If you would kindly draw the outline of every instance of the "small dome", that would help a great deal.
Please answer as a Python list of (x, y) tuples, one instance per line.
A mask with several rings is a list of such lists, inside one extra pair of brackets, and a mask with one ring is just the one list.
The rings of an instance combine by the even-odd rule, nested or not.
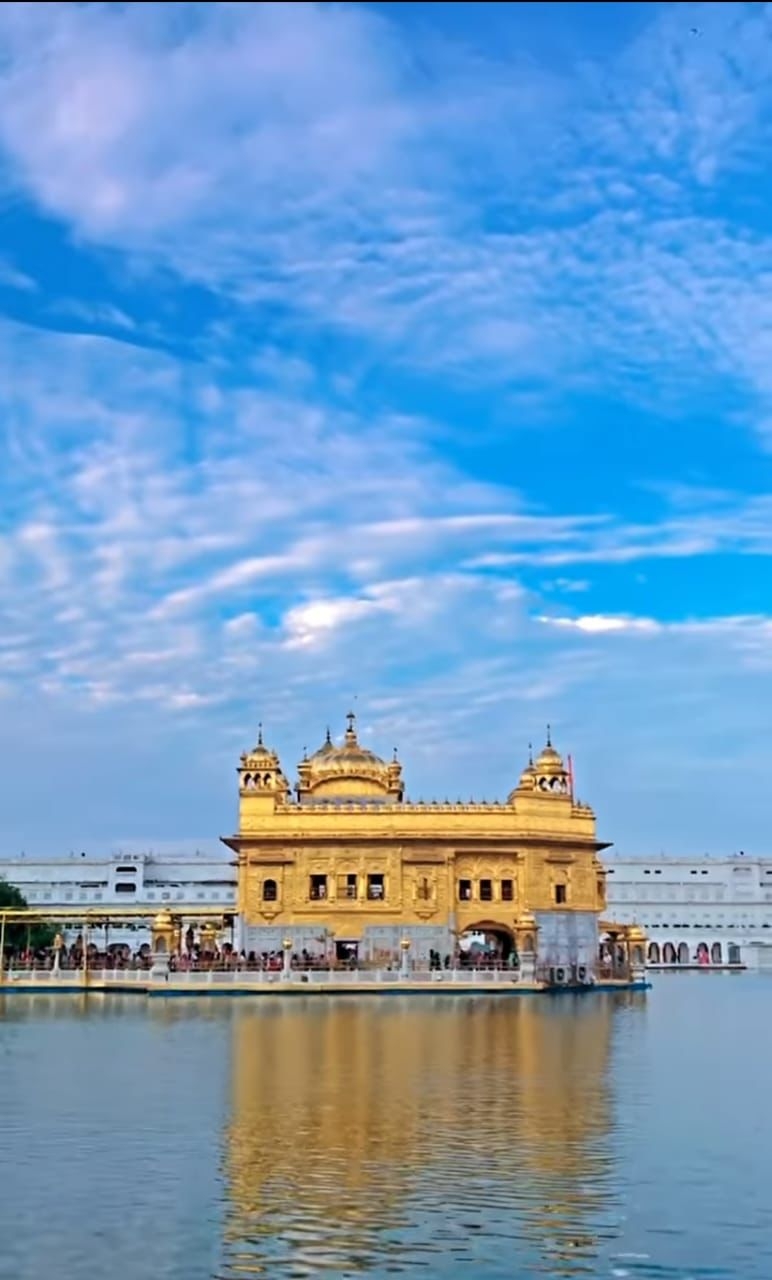
[(263, 758), (268, 759), (274, 757), (275, 753), (265, 745), (263, 738), (262, 727), (262, 723), (260, 723), (259, 728), (257, 744), (247, 754), (251, 759)]
[(523, 770), (516, 789), (519, 791), (530, 791), (534, 789), (536, 784), (536, 778), (534, 766), (530, 764)]
[(565, 767), (562, 758), (552, 744), (550, 730), (548, 726), (546, 744), (535, 763), (535, 771), (538, 776), (560, 776), (565, 774)]
[(312, 763), (326, 758), (335, 753), (337, 749), (332, 740), (329, 727), (326, 732), (326, 737), (325, 741), (321, 747), (309, 757), (304, 760), (304, 763)]
[(251, 769), (279, 769), (280, 763), (276, 751), (270, 748), (263, 741), (262, 724), (259, 725), (258, 739), (256, 745), (248, 751), (241, 753), (241, 765)]
[(520, 776), (518, 783), (509, 794), (506, 801), (510, 804), (516, 803), (517, 796), (526, 793), (534, 791), (537, 784), (536, 773), (532, 756), (531, 745), (529, 742), (529, 754), (528, 763)]

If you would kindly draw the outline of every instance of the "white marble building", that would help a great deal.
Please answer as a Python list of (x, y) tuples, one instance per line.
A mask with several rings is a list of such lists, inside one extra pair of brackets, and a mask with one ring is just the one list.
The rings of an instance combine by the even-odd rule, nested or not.
[[(163, 907), (185, 907), (190, 915), (199, 906), (222, 905), (224, 913), (234, 912), (236, 902), (236, 870), (225, 850), (222, 856), (199, 854), (176, 857), (143, 853), (139, 854), (119, 853), (100, 860), (79, 855), (41, 860), (21, 856), (14, 859), (0, 859), (0, 877), (20, 889), (30, 907), (73, 909), (72, 925), (65, 935), (79, 931), (78, 912), (79, 907), (118, 906), (148, 906), (148, 915), (121, 926), (110, 924), (108, 941), (112, 944), (128, 944), (134, 952), (150, 940), (149, 924), (154, 914)], [(105, 945), (104, 930), (92, 930), (91, 939), (98, 945)]]
[[(624, 857), (606, 857), (608, 917), (621, 923), (639, 922), (648, 933), (648, 963), (676, 968), (699, 963), (701, 953), (712, 965), (739, 965), (772, 971), (772, 860), (738, 855), (726, 858)], [(135, 951), (149, 939), (149, 922), (160, 907), (183, 908), (191, 915), (196, 906), (222, 905), (224, 914), (236, 910), (236, 870), (227, 855), (197, 854), (176, 857), (150, 853), (120, 854), (100, 859), (77, 856), (39, 860), (23, 857), (0, 860), (0, 877), (19, 887), (31, 907), (73, 908), (72, 931), (78, 930), (78, 907), (127, 904), (148, 906), (148, 916), (122, 926), (110, 925), (109, 942), (126, 943)], [(103, 931), (91, 934), (97, 945), (104, 945)]]
[(606, 856), (608, 917), (621, 923), (638, 922), (648, 933), (648, 964), (675, 967), (707, 961), (713, 965), (745, 965), (749, 969), (772, 969), (772, 859), (754, 858), (739, 854), (728, 857), (679, 858)]

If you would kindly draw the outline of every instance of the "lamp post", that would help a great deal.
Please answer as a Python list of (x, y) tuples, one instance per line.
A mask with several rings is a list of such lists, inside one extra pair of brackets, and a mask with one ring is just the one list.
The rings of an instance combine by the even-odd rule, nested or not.
[(291, 969), (291, 958), (293, 943), (292, 938), (285, 938), (282, 943), (283, 953), (283, 976), (288, 977)]
[(58, 976), (61, 968), (61, 953), (64, 946), (64, 940), (61, 933), (56, 933), (53, 946), (54, 956), (52, 972)]
[(0, 986), (4, 981), (5, 959), (5, 943), (6, 921), (6, 913), (0, 914)]
[(403, 938), (400, 943), (401, 952), (400, 969), (400, 976), (407, 979), (409, 972), (409, 953), (411, 945), (411, 941), (407, 938)]

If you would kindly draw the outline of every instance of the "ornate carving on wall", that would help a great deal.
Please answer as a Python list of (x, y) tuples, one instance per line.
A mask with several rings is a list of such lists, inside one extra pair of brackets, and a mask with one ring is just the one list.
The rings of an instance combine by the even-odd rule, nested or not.
[[(430, 920), (439, 927), (456, 919), (513, 917), (523, 910), (549, 911), (564, 905), (574, 910), (600, 911), (604, 894), (593, 811), (573, 799), (573, 776), (551, 743), (528, 766), (505, 804), (403, 803), (400, 765), (377, 758), (357, 740), (352, 718), (343, 748), (329, 739), (300, 765), (301, 783), (297, 802), (286, 789), (278, 756), (261, 743), (242, 760), (240, 779), (253, 775), (239, 790), (239, 830), (225, 842), (239, 854), (239, 901), (248, 919), (260, 924), (281, 917), (283, 925), (336, 931), (390, 925), (399, 929)], [(326, 876), (325, 896), (311, 899), (311, 876)], [(266, 901), (261, 888), (269, 876), (277, 881), (277, 898)], [(556, 885), (566, 885), (567, 903), (557, 903)], [(469, 881), (469, 898), (459, 899), (459, 881)], [(537, 784), (542, 776), (559, 782), (546, 791)], [(275, 782), (275, 789), (264, 786), (267, 773)]]

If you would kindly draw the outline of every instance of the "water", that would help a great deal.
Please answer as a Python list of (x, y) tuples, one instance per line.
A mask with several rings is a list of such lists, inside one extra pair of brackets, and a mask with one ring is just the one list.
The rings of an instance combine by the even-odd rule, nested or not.
[(413, 1276), (439, 1280), (528, 1280), (539, 1277), (655, 1277), (659, 1280), (768, 1280), (772, 1272), (772, 1109), (769, 1104), (772, 981), (751, 975), (663, 975), (648, 994), (547, 998), (358, 997), (146, 1002), (136, 997), (0, 996), (0, 1276), (21, 1280), (118, 1274), (131, 1280)]

